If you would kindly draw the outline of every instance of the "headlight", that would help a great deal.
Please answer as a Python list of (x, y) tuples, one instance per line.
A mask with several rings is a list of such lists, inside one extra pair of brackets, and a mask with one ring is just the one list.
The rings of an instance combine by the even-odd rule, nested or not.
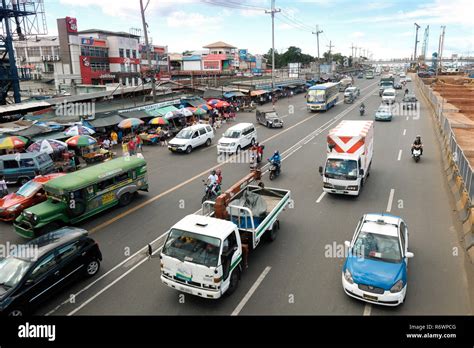
[(12, 212), (16, 211), (20, 206), (21, 208), (21, 204), (17, 204), (7, 209), (8, 212)]
[(236, 145), (236, 143), (231, 143), (230, 146), (232, 147)]
[(391, 293), (395, 293), (399, 292), (403, 289), (404, 285), (403, 281), (401, 280), (400, 280), (396, 282), (390, 290)]
[(357, 191), (358, 190), (358, 186), (356, 185), (354, 186), (349, 186), (348, 185), (347, 190), (353, 191)]
[(325, 188), (333, 188), (333, 185), (329, 183), (324, 183), (323, 186)]
[(344, 271), (344, 276), (345, 280), (351, 284), (355, 283), (354, 282), (351, 274), (349, 270), (347, 268), (345, 272)]

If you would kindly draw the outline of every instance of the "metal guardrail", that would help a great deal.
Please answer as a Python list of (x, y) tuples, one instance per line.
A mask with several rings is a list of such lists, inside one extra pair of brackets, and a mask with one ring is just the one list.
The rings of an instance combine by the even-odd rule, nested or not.
[(474, 204), (474, 171), (462, 149), (457, 142), (449, 121), (443, 112), (443, 104), (438, 102), (437, 98), (434, 94), (432, 89), (428, 88), (418, 76), (416, 79), (418, 87), (422, 90), (423, 94), (428, 97), (435, 109), (436, 114), (443, 136), (447, 139), (449, 146), (451, 152), (459, 174), (462, 177), (465, 188), (470, 198), (471, 205)]

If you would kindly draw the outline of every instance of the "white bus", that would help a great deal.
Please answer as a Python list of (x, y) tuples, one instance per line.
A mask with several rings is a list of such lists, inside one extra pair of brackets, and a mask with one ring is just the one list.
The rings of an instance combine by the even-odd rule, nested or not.
[(324, 83), (326, 84), (317, 85), (310, 87), (307, 94), (307, 109), (311, 111), (316, 110), (327, 110), (336, 104), (338, 100), (339, 90), (339, 83)]

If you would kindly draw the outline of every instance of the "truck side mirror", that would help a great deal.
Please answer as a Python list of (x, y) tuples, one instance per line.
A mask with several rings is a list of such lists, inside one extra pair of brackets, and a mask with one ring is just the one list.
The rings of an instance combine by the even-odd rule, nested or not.
[(321, 166), (319, 166), (319, 171), (320, 175), (323, 175), (323, 167)]
[(364, 169), (360, 169), (359, 171), (359, 175), (362, 176), (364, 176)]

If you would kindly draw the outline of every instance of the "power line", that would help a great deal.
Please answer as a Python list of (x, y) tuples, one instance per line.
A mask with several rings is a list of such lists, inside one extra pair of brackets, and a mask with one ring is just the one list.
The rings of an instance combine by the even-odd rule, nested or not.
[(310, 32), (309, 30), (302, 28), (299, 26), (298, 26), (292, 22), (286, 19), (283, 19), (285, 18), (280, 16), (275, 18), (277, 19), (277, 20), (290, 26), (295, 29), (306, 32)]
[(280, 18), (285, 18), (285, 20), (289, 22), (294, 25), (292, 26), (303, 31), (310, 32), (312, 32), (313, 29), (299, 23), (292, 18), (282, 13), (281, 14)]
[(285, 10), (284, 11), (283, 9), (282, 14), (304, 28), (311, 30), (313, 29), (312, 26), (306, 24), (299, 20), (293, 15)]

